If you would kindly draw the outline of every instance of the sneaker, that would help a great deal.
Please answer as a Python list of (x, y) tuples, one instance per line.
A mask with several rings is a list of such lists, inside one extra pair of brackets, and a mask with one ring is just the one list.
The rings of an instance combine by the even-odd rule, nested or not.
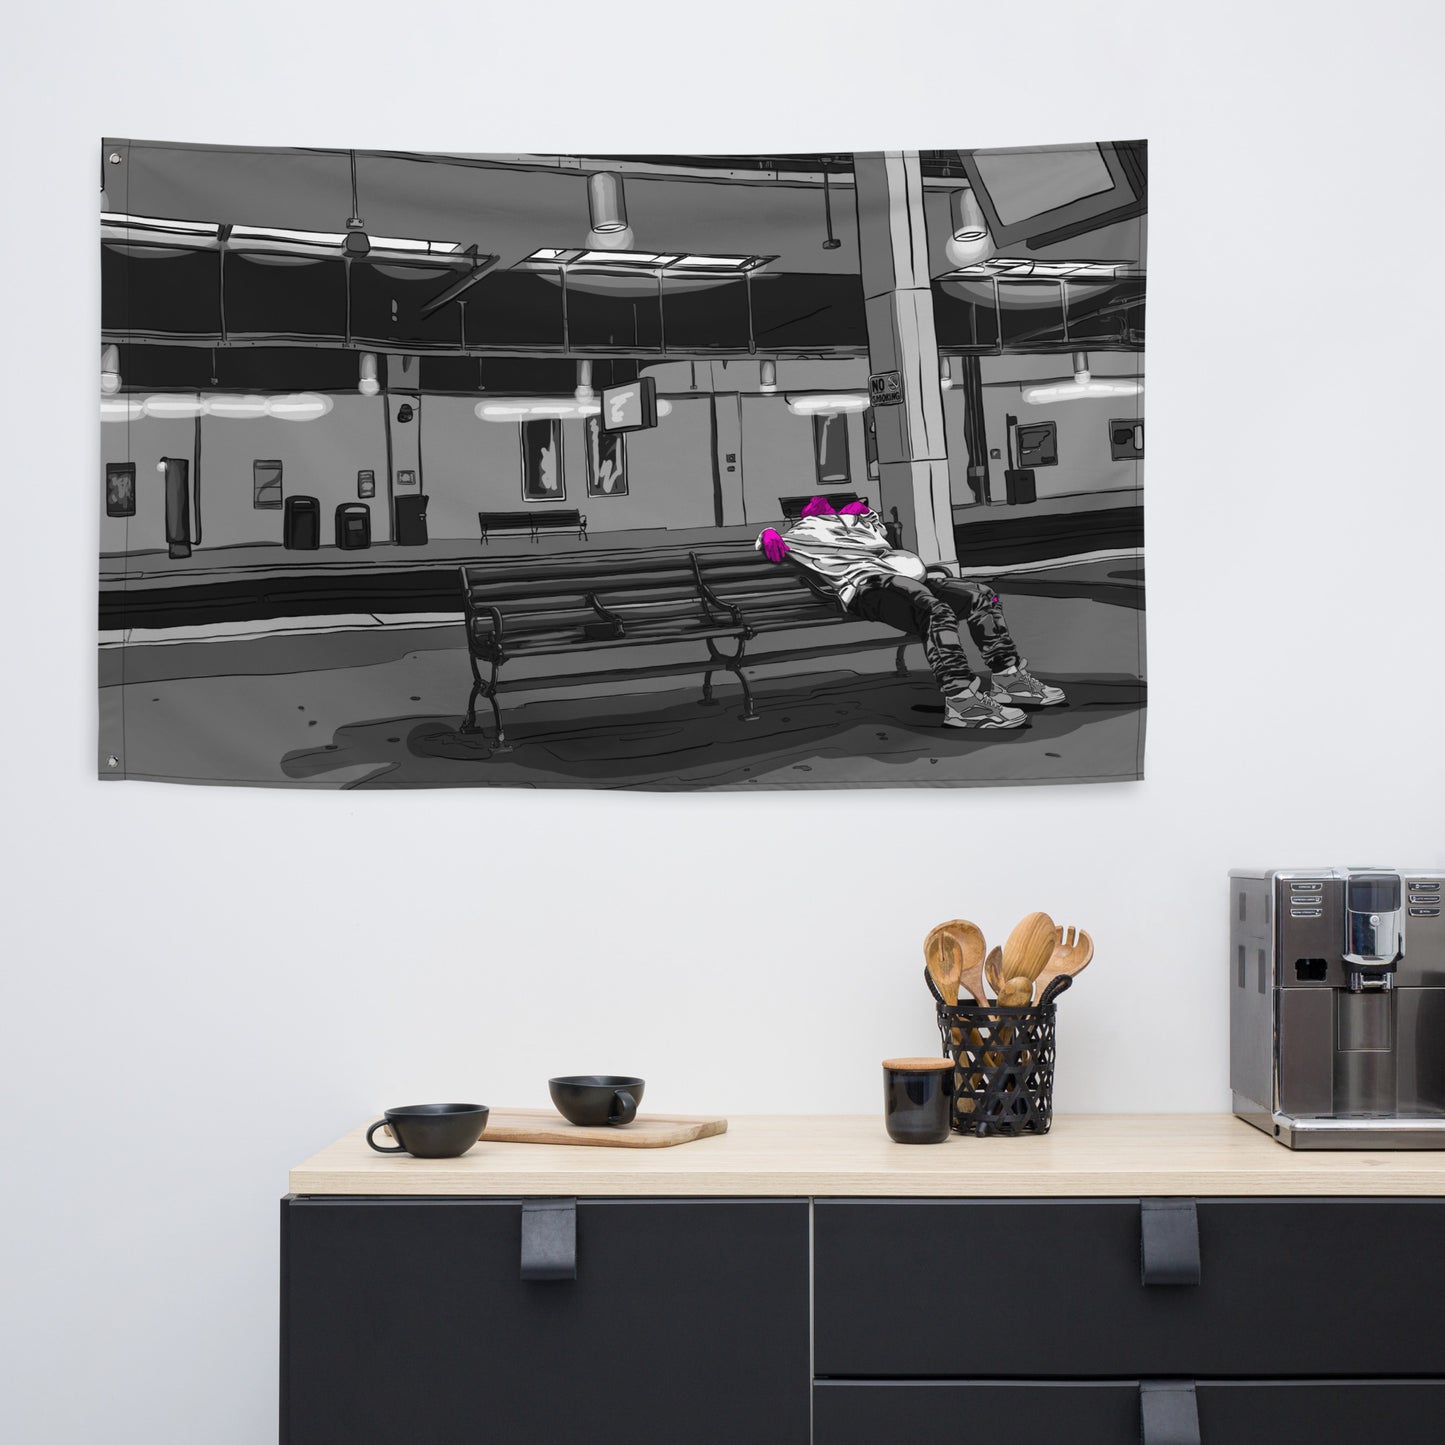
[(1022, 660), (1013, 670), (992, 674), (990, 697), (996, 703), (1002, 705), (1013, 703), (1026, 707), (1040, 708), (1067, 704), (1067, 697), (1062, 689), (1045, 683), (1026, 671)]
[(1000, 706), (998, 702), (976, 685), (973, 690), (946, 695), (945, 727), (984, 729), (1005, 729), (1025, 726), (1028, 720), (1023, 712), (1016, 708)]

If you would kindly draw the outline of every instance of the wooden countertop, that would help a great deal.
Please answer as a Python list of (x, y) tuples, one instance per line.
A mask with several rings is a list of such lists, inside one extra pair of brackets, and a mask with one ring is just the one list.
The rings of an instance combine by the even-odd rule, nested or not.
[(1051, 1133), (1043, 1138), (979, 1139), (959, 1136), (939, 1145), (907, 1146), (889, 1141), (880, 1116), (737, 1116), (725, 1134), (669, 1148), (633, 1149), (506, 1143), (483, 1139), (460, 1159), (427, 1160), (379, 1155), (367, 1146), (362, 1125), (290, 1171), (290, 1191), (299, 1195), (443, 1196), (819, 1196), (940, 1197), (1378, 1195), (1445, 1196), (1445, 1151), (1293, 1151), (1231, 1115), (1056, 1116)]

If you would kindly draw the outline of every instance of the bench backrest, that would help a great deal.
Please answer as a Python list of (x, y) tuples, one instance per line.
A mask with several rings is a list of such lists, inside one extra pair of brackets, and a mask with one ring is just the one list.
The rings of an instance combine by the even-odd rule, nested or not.
[(740, 609), (744, 618), (762, 626), (784, 626), (790, 618), (806, 622), (839, 616), (839, 605), (823, 586), (811, 581), (804, 569), (789, 563), (774, 564), (747, 545), (736, 548), (700, 550), (694, 553), (699, 575), (708, 588), (721, 600)]
[(701, 595), (690, 555), (684, 551), (570, 554), (463, 564), (460, 569), (464, 606), (469, 623), (474, 619), (490, 620), (492, 607), (501, 614), (505, 636), (513, 638), (599, 620), (609, 612), (701, 606)]
[(779, 506), (783, 517), (795, 523), (800, 520), (803, 507), (816, 496), (823, 494), (836, 511), (847, 505), (860, 500), (871, 505), (868, 498), (852, 492), (829, 492), (825, 493), (812, 493), (805, 495), (778, 497)]
[(531, 511), (482, 511), (478, 513), (479, 524), (483, 530), (507, 528), (528, 528), (551, 525), (556, 526), (579, 527), (581, 520), (580, 509), (550, 509)]

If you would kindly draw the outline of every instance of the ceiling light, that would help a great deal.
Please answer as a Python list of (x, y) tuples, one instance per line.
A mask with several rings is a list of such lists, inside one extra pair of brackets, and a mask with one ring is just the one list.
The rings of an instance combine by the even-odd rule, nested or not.
[(592, 385), (592, 362), (588, 360), (579, 360), (577, 368), (578, 383), (574, 393), (575, 399), (580, 402), (589, 401), (595, 396)]
[(964, 187), (950, 194), (951, 233), (944, 249), (951, 264), (957, 268), (978, 264), (992, 256), (995, 248), (986, 226), (978, 201), (970, 187)]
[(777, 389), (776, 361), (771, 360), (763, 360), (760, 364), (760, 391), (767, 394), (775, 393)]
[(145, 415), (155, 419), (186, 419), (205, 415), (205, 400), (197, 394), (161, 394), (148, 397), (145, 402)]
[(573, 398), (538, 398), (490, 399), (479, 403), (474, 408), (477, 418), (488, 421), (516, 423), (532, 419), (575, 419), (600, 415), (601, 403), (595, 400), (584, 401)]
[(587, 246), (606, 251), (630, 251), (633, 245), (633, 233), (628, 224), (622, 178), (615, 173), (599, 172), (588, 176), (588, 199), (591, 228), (587, 236)]
[(870, 406), (868, 393), (853, 393), (818, 393), (789, 396), (787, 402), (790, 411), (798, 415), (810, 415), (864, 411)]
[(359, 360), (359, 369), (358, 392), (364, 396), (373, 397), (379, 394), (380, 388), (378, 376), (378, 358), (374, 352), (361, 352)]
[(107, 344), (102, 347), (100, 385), (101, 395), (110, 396), (119, 392), (121, 385), (119, 350), (117, 345)]
[(102, 398), (100, 405), (100, 418), (103, 423), (128, 423), (139, 420), (147, 413), (144, 400), (136, 397), (111, 396)]
[(205, 399), (205, 414), (213, 417), (233, 419), (256, 419), (268, 415), (269, 405), (266, 397), (258, 395), (213, 395)]
[(299, 393), (267, 398), (267, 413), (269, 417), (293, 421), (309, 421), (326, 415), (334, 408), (331, 396), (314, 393)]
[(1141, 393), (1143, 383), (1141, 378), (1094, 378), (1089, 368), (1089, 361), (1087, 352), (1075, 352), (1072, 357), (1074, 376), (1072, 380), (1047, 382), (1021, 389), (1023, 400), (1031, 404), (1045, 404), (1089, 398), (1109, 398), (1136, 397)]
[(953, 383), (951, 364), (951, 359), (947, 356), (940, 356), (939, 371), (940, 375), (940, 386), (942, 390), (952, 389)]

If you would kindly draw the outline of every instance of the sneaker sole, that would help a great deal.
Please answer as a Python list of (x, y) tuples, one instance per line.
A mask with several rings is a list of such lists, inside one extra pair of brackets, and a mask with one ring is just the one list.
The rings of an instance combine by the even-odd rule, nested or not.
[(1025, 717), (1017, 720), (991, 721), (975, 721), (945, 718), (943, 726), (961, 729), (978, 730), (1005, 730), (1022, 728), (1028, 726), (1028, 721)]

